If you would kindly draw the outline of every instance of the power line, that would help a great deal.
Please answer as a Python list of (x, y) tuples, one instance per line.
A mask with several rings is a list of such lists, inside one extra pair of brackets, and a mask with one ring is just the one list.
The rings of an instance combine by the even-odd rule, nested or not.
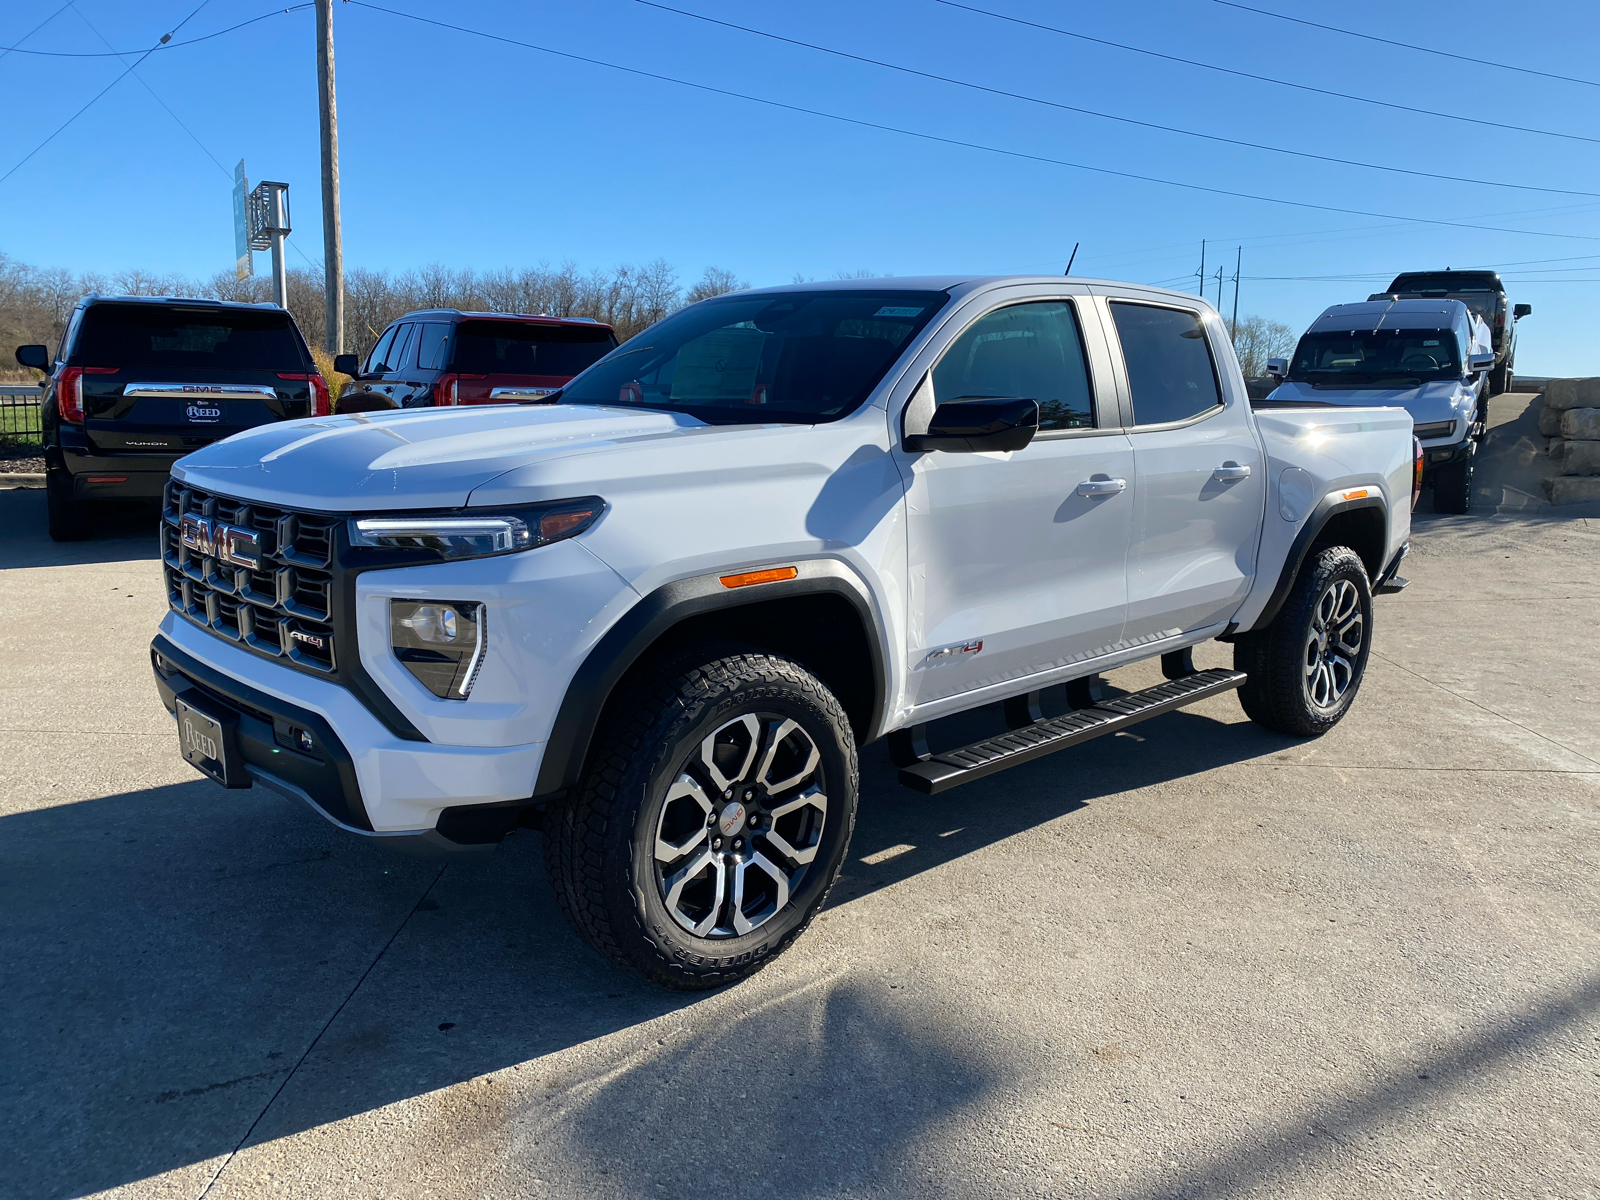
[(869, 129), (1029, 161), (1188, 190), (1291, 207), (1427, 225), (1571, 240), (1600, 241), (1600, 236), (1507, 228), (1434, 218), (1421, 218), (1248, 193), (1069, 161), (875, 122), (761, 97), (585, 56), (384, 7), (361, 0), (344, 0), (353, 7), (369, 9), (438, 28), (442, 28), (575, 61), (708, 93)]
[(164, 43), (170, 40), (173, 34), (202, 10), (211, 0), (203, 0), (200, 4), (171, 31), (163, 36), (155, 45), (142, 53), (138, 59), (121, 73), (56, 129), (48, 135), (11, 168), (0, 176), (0, 185), (4, 182), (105, 95)]
[(988, 86), (820, 45), (678, 8), (652, 0), (633, 0), (637, 4), (786, 44), (893, 71), (989, 94), (1130, 125), (1235, 146), (1334, 164), (1445, 181), (1534, 192), (1600, 198), (1600, 193), (1455, 176), (1429, 171), (1373, 163), (1258, 143), (1176, 127), (1068, 104)]
[[(271, 11), (205, 35), (181, 41), (170, 42), (160, 45), (154, 49), (169, 50), (198, 44), (279, 15), (283, 15), (313, 7), (312, 3), (303, 3)], [(95, 58), (115, 57), (121, 59), (133, 54), (146, 53), (139, 50), (119, 51), (112, 49), (105, 52), (76, 52), (37, 50), (22, 50), (12, 46), (6, 53), (14, 52), (27, 55), (48, 57)], [(34, 30), (41, 28), (67, 7), (73, 7), (70, 1)]]
[(18, 51), (19, 46), (52, 21), (70, 6), (72, 0), (68, 0), (68, 3), (64, 4), (49, 16), (20, 38), (11, 46), (6, 48), (4, 53), (0, 53), (0, 60), (13, 52), (34, 53), (29, 51)]
[(1254, 7), (1231, 0), (1213, 0), (1218, 4), (1273, 18), (1351, 37), (1482, 66), (1489, 66), (1515, 72), (1594, 87), (1600, 87), (1600, 82), (1548, 72), (1501, 62), (1458, 54), (1430, 47), (1406, 43), (1356, 31), (1333, 26)]
[(934, 0), (945, 6), (1078, 40), (1250, 80), (1394, 110), (1494, 128), (1593, 144), (1600, 144), (1599, 138), (1523, 126), (1460, 114), (1455, 114), (1297, 83), (1151, 50), (1136, 46), (1100, 38), (951, 0)]

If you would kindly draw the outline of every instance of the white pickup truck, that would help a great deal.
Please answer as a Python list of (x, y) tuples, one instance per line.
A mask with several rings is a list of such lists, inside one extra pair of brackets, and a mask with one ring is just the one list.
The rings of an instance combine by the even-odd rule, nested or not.
[[(1372, 591), (1397, 586), (1419, 471), (1411, 418), (1402, 410), (1308, 404), (1252, 410), (1223, 322), (1195, 296), (1139, 286), (1055, 278), (961, 278), (839, 282), (743, 292), (695, 304), (636, 336), (573, 380), (551, 403), (350, 414), (258, 427), (181, 459), (167, 489), (161, 539), (170, 608), (151, 647), (156, 679), (188, 760), (228, 788), (262, 785), (302, 800), (352, 833), (425, 853), (483, 853), (519, 826), (544, 830), (550, 880), (570, 921), (601, 953), (669, 987), (710, 988), (749, 974), (797, 938), (822, 903), (847, 851), (857, 809), (857, 748), (885, 737), (904, 784), (934, 794), (1233, 688), (1251, 719), (1293, 735), (1318, 735), (1339, 721), (1359, 689), (1372, 638)], [(1010, 731), (966, 747), (930, 751), (924, 729), (937, 717), (994, 704)], [(1167, 682), (1133, 695), (1101, 691), (1099, 672), (1159, 655)], [(1194, 670), (1189, 648), (1213, 638), (1233, 643), (1235, 670)]]

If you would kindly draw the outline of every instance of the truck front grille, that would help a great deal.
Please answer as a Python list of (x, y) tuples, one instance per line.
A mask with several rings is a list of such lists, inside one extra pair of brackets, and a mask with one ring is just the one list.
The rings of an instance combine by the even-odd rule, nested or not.
[[(294, 511), (215, 495), (169, 480), (165, 488), (161, 540), (164, 578), (170, 607), (193, 623), (254, 652), (314, 673), (333, 674), (338, 662), (335, 651), (334, 540), (339, 517)], [(231, 531), (241, 531), (250, 537), (230, 538)]]

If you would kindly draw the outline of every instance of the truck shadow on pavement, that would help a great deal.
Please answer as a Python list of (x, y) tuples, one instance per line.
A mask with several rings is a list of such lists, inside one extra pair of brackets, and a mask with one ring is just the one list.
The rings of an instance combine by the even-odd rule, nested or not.
[[(0, 1194), (79, 1196), (228, 1155), (240, 1145), (284, 1137), (605, 1038), (623, 1047), (645, 1023), (678, 1013), (673, 1053), (629, 1065), (602, 1105), (562, 1134), (580, 1138), (587, 1120), (610, 1128), (623, 1110), (670, 1127), (672, 1094), (701, 1111), (738, 1076), (760, 1112), (789, 1111), (796, 1126), (866, 1126), (885, 1159), (946, 1108), (978, 1102), (1005, 1061), (935, 1032), (936, 1017), (905, 1022), (905, 996), (858, 973), (795, 991), (782, 965), (723, 995), (740, 997), (726, 1016), (712, 996), (668, 993), (634, 979), (593, 954), (563, 923), (544, 884), (537, 834), (517, 835), (486, 863), (445, 867), (406, 859), (347, 837), (299, 806), (260, 789), (231, 793), (199, 780), (0, 817), (0, 912), (7, 978), (0, 999), (9, 1041), (0, 1122), (14, 1131), (14, 1154), (0, 1162)], [(1113, 794), (1263, 753), (1283, 743), (1251, 728), (1175, 713), (1147, 725), (1145, 746), (1110, 738), (932, 799), (898, 788), (881, 744), (863, 753), (863, 807), (850, 859), (829, 906), (839, 906)], [(665, 1162), (636, 1137), (591, 1148), (621, 1177)], [(900, 1078), (959, 1079), (925, 1103), (904, 1102)], [(858, 1160), (790, 1187), (843, 1186), (864, 1168)], [(759, 1064), (718, 1047), (759, 1045)], [(782, 1130), (744, 1130), (755, 1141), (783, 1137)], [(763, 1002), (763, 993), (785, 985), (793, 995)]]
[(135, 502), (103, 506), (95, 513), (95, 536), (86, 542), (56, 543), (49, 538), (46, 519), (46, 494), (43, 488), (9, 488), (0, 490), (0, 568), (51, 565), (104, 563), (159, 559), (159, 502)]

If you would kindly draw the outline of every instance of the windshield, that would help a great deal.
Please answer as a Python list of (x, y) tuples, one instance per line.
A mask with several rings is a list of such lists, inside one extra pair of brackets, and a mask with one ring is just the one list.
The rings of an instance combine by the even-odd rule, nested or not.
[(458, 325), (451, 369), (459, 373), (510, 374), (571, 377), (593, 364), (617, 345), (612, 330), (603, 326), (545, 325), (529, 322), (482, 320), (465, 320)]
[(72, 364), (141, 370), (180, 368), (204, 370), (243, 370), (304, 372), (310, 369), (288, 312), (272, 309), (183, 308), (165, 304), (98, 304), (87, 307), (71, 353)]
[(1473, 292), (1499, 292), (1503, 290), (1495, 276), (1491, 274), (1458, 273), (1415, 274), (1398, 276), (1390, 285), (1388, 292), (1423, 293), (1440, 295)]
[(562, 391), (559, 402), (638, 406), (684, 412), (711, 423), (816, 422), (836, 420), (863, 403), (908, 342), (949, 299), (943, 292), (847, 290), (732, 296), (701, 302), (654, 325), (578, 377)]
[(1460, 378), (1462, 371), (1455, 334), (1449, 330), (1416, 330), (1412, 329), (1354, 333), (1305, 334), (1298, 345), (1288, 378), (1319, 385), (1342, 387), (1405, 387), (1442, 379)]

